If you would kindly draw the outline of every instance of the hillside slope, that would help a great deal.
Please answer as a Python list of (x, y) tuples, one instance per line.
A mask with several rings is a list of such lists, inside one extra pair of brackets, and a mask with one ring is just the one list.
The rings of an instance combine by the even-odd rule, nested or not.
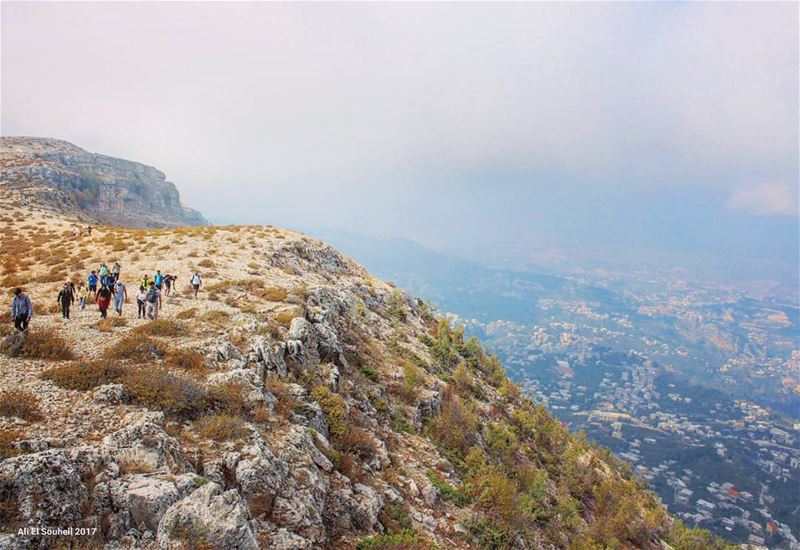
[(30, 137), (1, 137), (0, 142), (0, 186), (5, 194), (12, 194), (20, 204), (32, 203), (62, 212), (70, 212), (88, 221), (135, 227), (191, 226), (208, 224), (200, 213), (182, 205), (177, 188), (157, 169), (140, 163), (88, 152), (64, 140)]
[[(506, 377), (498, 362), (422, 304), (371, 275), (327, 245), (291, 231), (271, 227), (237, 226), (144, 230), (98, 227), (92, 236), (72, 237), (69, 229), (74, 220), (45, 209), (22, 208), (1, 197), (3, 293), (24, 285), (37, 310), (24, 342), (5, 322), (0, 370), (0, 548), (50, 547), (55, 540), (114, 548), (668, 548), (708, 548), (720, 545), (704, 535), (674, 526), (660, 504), (608, 453), (567, 432), (541, 407), (531, 404)], [(130, 294), (141, 276), (158, 270), (179, 276), (176, 294), (165, 298), (159, 321), (136, 320), (136, 306), (129, 300), (121, 317), (99, 322), (95, 304), (63, 321), (57, 313), (56, 292), (66, 278), (78, 279), (101, 263), (119, 261)], [(17, 531), (29, 526), (88, 528), (88, 533), (53, 535)], [(205, 282), (198, 299), (192, 298), (187, 280), (197, 270)]]

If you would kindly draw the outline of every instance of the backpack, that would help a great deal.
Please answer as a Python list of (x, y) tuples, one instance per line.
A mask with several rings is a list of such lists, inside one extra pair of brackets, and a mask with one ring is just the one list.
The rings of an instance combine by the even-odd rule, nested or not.
[(149, 289), (146, 296), (146, 301), (149, 303), (156, 303), (158, 298), (158, 293), (157, 289)]

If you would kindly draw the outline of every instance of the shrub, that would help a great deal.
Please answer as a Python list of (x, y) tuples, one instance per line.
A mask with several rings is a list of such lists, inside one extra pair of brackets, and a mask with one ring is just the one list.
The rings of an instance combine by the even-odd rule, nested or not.
[(275, 316), (275, 322), (279, 325), (288, 328), (294, 318), (302, 316), (302, 311), (299, 311), (299, 308), (291, 308), (278, 312)]
[(15, 333), (4, 347), (4, 351), (11, 356), (20, 356), (31, 359), (52, 360), (68, 360), (73, 359), (74, 355), (66, 340), (56, 334), (42, 330), (29, 330), (26, 334), (19, 333)]
[(207, 268), (214, 268), (215, 266), (214, 262), (209, 259), (205, 259), (197, 263), (198, 267)]
[(173, 349), (168, 352), (166, 361), (170, 366), (174, 366), (181, 369), (191, 371), (197, 371), (202, 369), (205, 364), (205, 360), (202, 354), (201, 354), (195, 350), (183, 349)]
[(119, 381), (125, 374), (126, 368), (111, 361), (102, 360), (96, 361), (75, 363), (56, 367), (47, 370), (40, 374), (41, 379), (49, 380), (59, 387), (72, 390), (89, 390), (98, 386)]
[(225, 414), (210, 415), (200, 418), (195, 424), (195, 428), (200, 436), (206, 439), (211, 439), (215, 441), (225, 441), (239, 439), (243, 438), (247, 433), (246, 427), (242, 419), (236, 416)]
[(127, 336), (106, 349), (103, 356), (107, 359), (128, 360), (139, 362), (145, 362), (163, 358), (167, 353), (167, 347), (162, 343), (145, 336)]
[(169, 319), (157, 319), (136, 327), (133, 331), (133, 333), (141, 335), (158, 336), (178, 336), (185, 335), (187, 331), (187, 327), (182, 323)]
[(180, 320), (191, 319), (195, 317), (197, 313), (197, 308), (189, 308), (178, 313), (175, 317)]
[(288, 291), (284, 289), (275, 287), (269, 287), (258, 293), (262, 297), (271, 302), (283, 302), (287, 299), (288, 295)]
[(465, 507), (469, 502), (468, 497), (462, 492), (456, 489), (437, 475), (432, 471), (428, 471), (427, 476), (431, 483), (439, 492), (442, 499), (453, 504), (458, 507)]
[(127, 319), (120, 317), (112, 317), (114, 316), (98, 320), (97, 327), (100, 332), (112, 332), (114, 327), (121, 327), (127, 325)]
[(206, 398), (206, 391), (194, 380), (175, 375), (165, 369), (145, 367), (140, 367), (128, 371), (122, 381), (133, 402), (139, 405), (155, 410), (160, 410), (170, 415), (181, 418), (194, 418), (203, 410)]
[(0, 285), (7, 288), (11, 288), (22, 287), (26, 285), (29, 280), (21, 275), (9, 274), (4, 277), (2, 281), (0, 281)]
[(379, 378), (378, 372), (374, 369), (367, 366), (362, 366), (359, 370), (365, 377), (374, 382), (377, 382)]
[(407, 529), (411, 529), (413, 525), (411, 518), (401, 505), (387, 504), (379, 514), (379, 520), (389, 533), (399, 533)]
[(7, 390), (0, 393), (0, 416), (11, 417), (16, 417), (26, 421), (37, 421), (42, 419), (42, 415), (39, 406), (39, 401), (37, 397), (30, 392), (22, 390)]
[(403, 292), (398, 290), (394, 290), (391, 295), (388, 301), (388, 314), (390, 318), (397, 322), (405, 322), (407, 318), (405, 296)]
[(203, 319), (209, 322), (218, 324), (225, 323), (229, 320), (230, 316), (228, 312), (221, 310), (215, 310), (217, 309), (208, 311)]
[(247, 388), (244, 383), (236, 381), (232, 381), (226, 383), (213, 385), (209, 388), (207, 399), (210, 407), (230, 415), (241, 415), (245, 413), (246, 407), (244, 394)]
[(409, 550), (428, 547), (422, 545), (416, 532), (411, 529), (406, 529), (399, 533), (375, 535), (359, 540), (356, 545), (356, 550), (390, 550), (397, 549)]
[(265, 385), (270, 392), (276, 397), (275, 412), (278, 416), (284, 419), (288, 419), (294, 412), (297, 403), (295, 398), (289, 391), (287, 385), (278, 379), (266, 379)]
[(0, 459), (3, 459), (22, 454), (22, 452), (19, 448), (15, 446), (16, 441), (22, 438), (22, 433), (16, 430), (0, 429)]
[(474, 413), (466, 409), (457, 395), (451, 390), (450, 386), (445, 386), (440, 413), (431, 426), (431, 435), (445, 448), (456, 452), (463, 456), (477, 440), (478, 419)]
[(371, 435), (364, 430), (359, 428), (353, 428), (348, 430), (339, 447), (343, 451), (356, 456), (363, 461), (369, 460), (374, 456), (377, 451), (375, 443)]
[(319, 404), (326, 418), (329, 428), (330, 433), (333, 438), (341, 438), (345, 436), (348, 430), (348, 425), (345, 417), (346, 413), (346, 406), (344, 401), (341, 396), (334, 394), (328, 387), (321, 385), (314, 387), (311, 393), (311, 398)]

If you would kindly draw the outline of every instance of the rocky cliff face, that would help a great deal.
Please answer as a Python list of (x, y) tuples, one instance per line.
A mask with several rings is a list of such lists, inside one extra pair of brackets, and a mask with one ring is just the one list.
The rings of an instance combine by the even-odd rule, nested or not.
[(70, 211), (97, 222), (123, 226), (152, 227), (194, 225), (206, 225), (206, 221), (200, 213), (181, 205), (178, 191), (173, 183), (166, 181), (164, 173), (150, 166), (99, 154), (91, 153), (62, 140), (24, 137), (2, 137), (0, 141), (0, 185), (18, 193), (21, 201), (31, 201), (60, 210)]

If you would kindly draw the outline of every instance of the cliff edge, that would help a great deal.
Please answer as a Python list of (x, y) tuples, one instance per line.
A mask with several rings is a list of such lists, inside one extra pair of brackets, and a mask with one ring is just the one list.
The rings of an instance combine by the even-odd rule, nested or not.
[(152, 167), (140, 163), (89, 152), (63, 140), (33, 137), (1, 137), (0, 142), (0, 186), (5, 192), (14, 194), (22, 205), (30, 202), (59, 211), (70, 212), (84, 220), (130, 227), (204, 226), (208, 223), (200, 213), (181, 204), (179, 193), (174, 184), (166, 180), (164, 173)]

